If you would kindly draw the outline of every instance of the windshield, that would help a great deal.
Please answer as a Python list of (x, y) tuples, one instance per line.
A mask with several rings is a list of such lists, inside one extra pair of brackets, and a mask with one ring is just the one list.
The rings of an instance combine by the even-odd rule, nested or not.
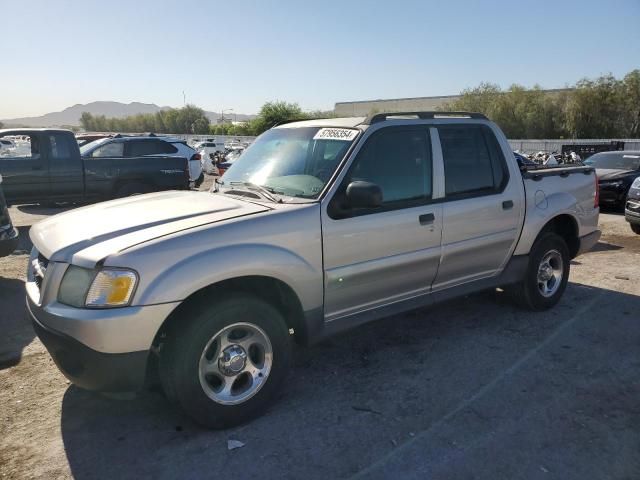
[(237, 182), (257, 184), (268, 188), (275, 192), (289, 196), (305, 198), (317, 198), (343, 158), (358, 134), (358, 130), (341, 128), (301, 127), (303, 128), (275, 128), (264, 133), (248, 148), (237, 159), (225, 174), (223, 180), (227, 186)]
[(82, 156), (84, 156), (94, 149), (96, 147), (112, 139), (110, 138), (104, 138), (92, 141), (91, 141), (81, 146), (80, 147), (80, 152)]
[(640, 154), (629, 154), (615, 153), (602, 153), (596, 154), (587, 159), (584, 163), (601, 169), (637, 170), (640, 169)]

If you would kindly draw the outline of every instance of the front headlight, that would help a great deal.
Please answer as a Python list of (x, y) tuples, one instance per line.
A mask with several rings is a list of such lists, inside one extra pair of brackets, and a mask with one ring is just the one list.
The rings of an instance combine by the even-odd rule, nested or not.
[(640, 177), (637, 177), (633, 182), (631, 186), (631, 188), (638, 189), (640, 189)]
[(134, 271), (125, 269), (107, 268), (97, 271), (71, 265), (67, 270), (61, 284), (58, 296), (58, 300), (62, 303), (80, 308), (85, 307), (101, 308), (108, 307), (121, 307), (129, 304), (136, 286), (138, 277)]

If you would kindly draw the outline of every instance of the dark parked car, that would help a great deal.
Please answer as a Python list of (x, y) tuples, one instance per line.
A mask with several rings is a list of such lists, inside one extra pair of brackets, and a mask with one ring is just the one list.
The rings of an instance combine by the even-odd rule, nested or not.
[(628, 194), (625, 209), (625, 217), (634, 233), (640, 234), (640, 175), (633, 182)]
[(0, 257), (9, 255), (16, 249), (18, 242), (18, 232), (13, 226), (11, 221), (2, 189), (2, 177), (0, 174)]
[(640, 174), (640, 151), (618, 151), (614, 152), (605, 152), (594, 154), (583, 163), (595, 167), (600, 189), (600, 205), (605, 206), (609, 206), (620, 209), (624, 207), (631, 185)]
[[(97, 201), (156, 191), (179, 189), (184, 190), (189, 188), (189, 173), (188, 158), (173, 156), (178, 149), (157, 138), (130, 137), (98, 140), (86, 146), (91, 148), (81, 153), (73, 133), (67, 130), (53, 129), (13, 129), (0, 131), (0, 138), (7, 135), (24, 136), (28, 139), (20, 142), (9, 156), (0, 156), (0, 172), (4, 177), (4, 193), (8, 204), (25, 203), (45, 203), (65, 201)], [(158, 149), (166, 150), (167, 154), (158, 153)], [(100, 142), (107, 142), (103, 145), (96, 145)], [(152, 151), (157, 154), (148, 156)]]
[(102, 134), (96, 133), (98, 134), (77, 134), (76, 137), (79, 146), (81, 147), (96, 140), (107, 138), (111, 138), (115, 135), (111, 134)]

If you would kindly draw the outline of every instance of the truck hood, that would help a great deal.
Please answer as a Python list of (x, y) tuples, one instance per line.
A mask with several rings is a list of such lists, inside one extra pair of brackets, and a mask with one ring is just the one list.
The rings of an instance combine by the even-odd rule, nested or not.
[(623, 178), (629, 176), (634, 175), (640, 175), (640, 174), (637, 170), (617, 169), (596, 169), (596, 174), (599, 181), (606, 180), (615, 180)]
[(127, 248), (156, 238), (203, 225), (268, 211), (268, 207), (208, 192), (167, 191), (125, 198), (76, 209), (49, 218), (35, 224), (30, 231), (30, 238), (39, 252), (51, 261), (71, 263), (91, 268), (98, 262), (110, 255), (121, 251)]

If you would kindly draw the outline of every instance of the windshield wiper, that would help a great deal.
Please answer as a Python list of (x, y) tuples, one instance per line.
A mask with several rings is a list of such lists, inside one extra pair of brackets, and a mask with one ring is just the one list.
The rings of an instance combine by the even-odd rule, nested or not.
[(250, 190), (258, 191), (265, 197), (271, 201), (278, 203), (283, 203), (283, 200), (274, 196), (273, 194), (280, 195), (284, 193), (273, 188), (246, 181), (236, 181), (234, 182), (229, 182), (229, 185), (236, 186), (240, 185), (246, 187)]

